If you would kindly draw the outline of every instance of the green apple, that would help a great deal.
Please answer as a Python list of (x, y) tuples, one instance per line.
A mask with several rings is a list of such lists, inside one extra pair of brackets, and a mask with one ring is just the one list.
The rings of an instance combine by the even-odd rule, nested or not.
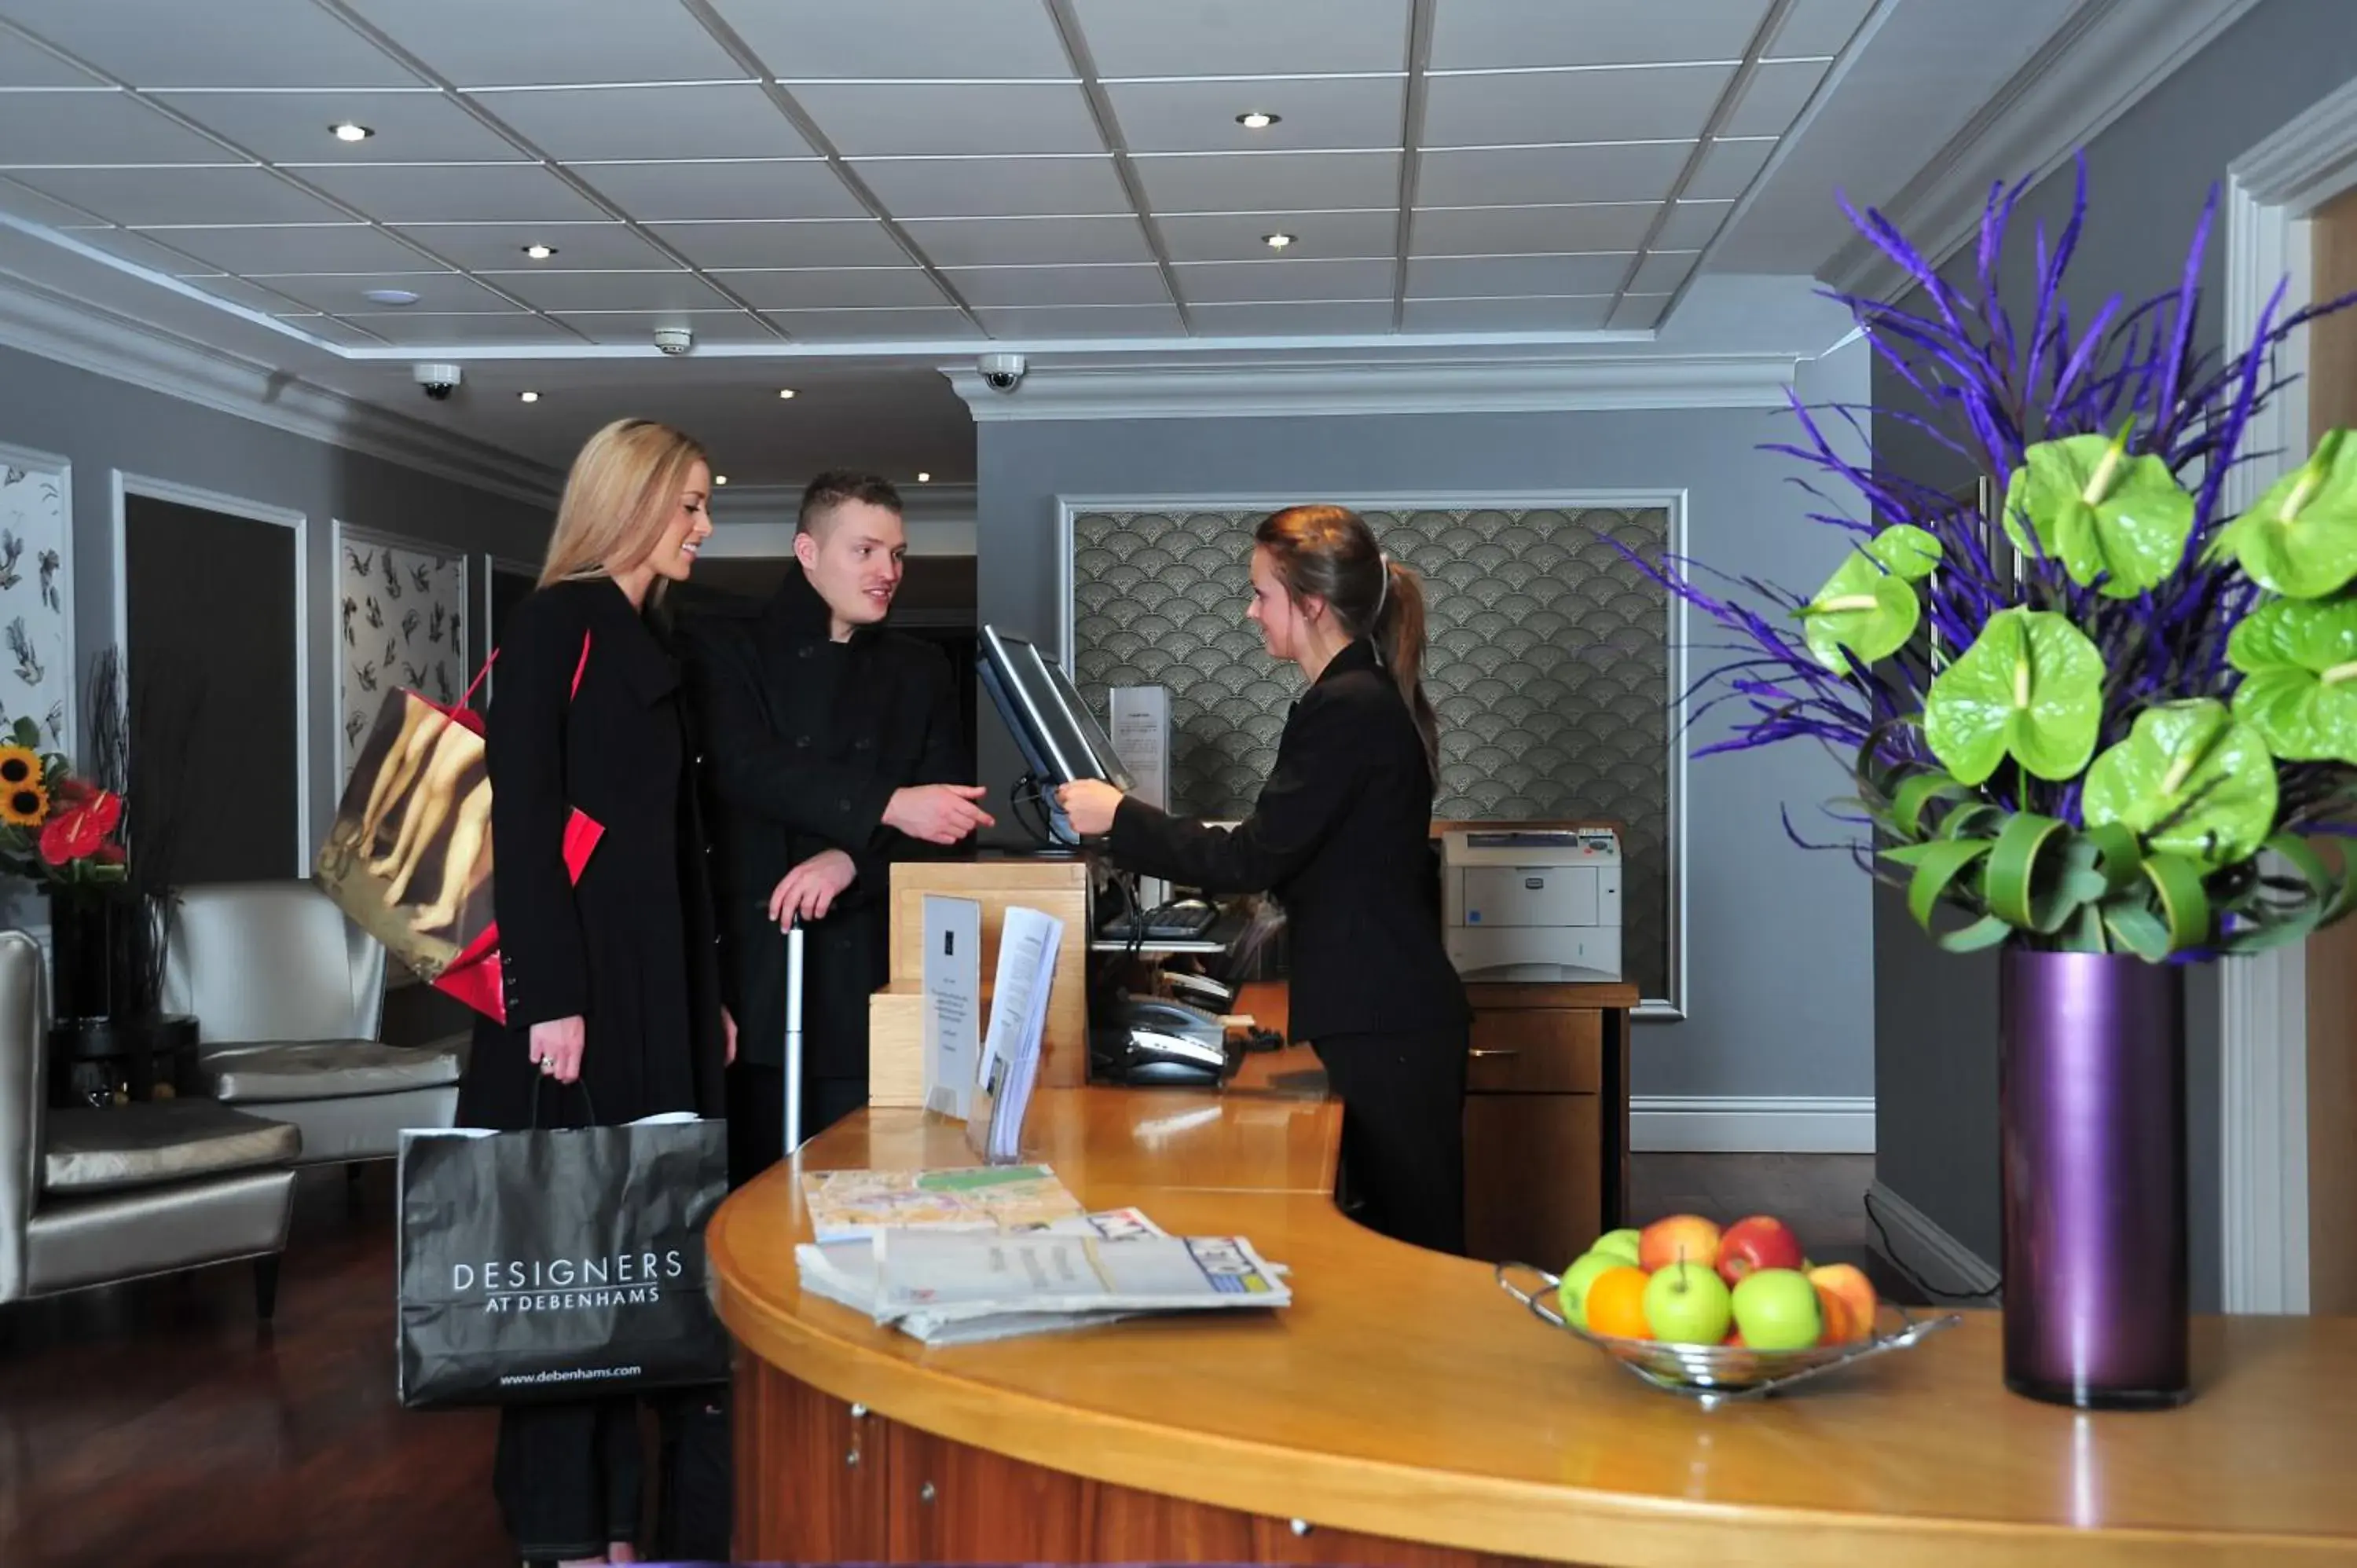
[(1798, 1349), (1817, 1344), (1824, 1329), (1815, 1286), (1803, 1272), (1787, 1269), (1764, 1269), (1746, 1274), (1731, 1294), (1734, 1321), (1748, 1348), (1763, 1350)]
[(1649, 1280), (1641, 1301), (1647, 1323), (1655, 1340), (1674, 1344), (1716, 1345), (1725, 1338), (1732, 1315), (1732, 1294), (1715, 1270), (1695, 1263), (1681, 1262), (1656, 1271)]
[(1575, 1262), (1561, 1278), (1558, 1288), (1558, 1308), (1569, 1321), (1583, 1329), (1587, 1328), (1584, 1304), (1588, 1288), (1598, 1275), (1613, 1267), (1629, 1266), (1618, 1254), (1590, 1251)]
[(1609, 1231), (1598, 1238), (1589, 1250), (1591, 1253), (1610, 1253), (1618, 1256), (1630, 1266), (1639, 1266), (1640, 1241), (1641, 1232), (1635, 1229), (1622, 1229)]

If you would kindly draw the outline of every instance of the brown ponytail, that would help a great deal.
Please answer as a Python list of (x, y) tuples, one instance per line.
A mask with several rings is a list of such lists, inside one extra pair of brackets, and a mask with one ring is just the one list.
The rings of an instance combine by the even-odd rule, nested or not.
[(1422, 691), (1420, 677), (1426, 645), (1426, 600), (1420, 575), (1409, 565), (1384, 556), (1366, 521), (1353, 511), (1337, 506), (1309, 505), (1286, 509), (1269, 516), (1255, 529), (1255, 542), (1268, 551), (1275, 572), (1293, 599), (1322, 598), (1346, 635), (1372, 639), (1414, 719), (1437, 783), (1438, 768), (1437, 714)]

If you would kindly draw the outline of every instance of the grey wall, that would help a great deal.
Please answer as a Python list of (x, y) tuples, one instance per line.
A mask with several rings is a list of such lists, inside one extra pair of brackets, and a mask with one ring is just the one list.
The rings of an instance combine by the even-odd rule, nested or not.
[(466, 549), (538, 560), (554, 509), (535, 507), (16, 350), (0, 347), (0, 441), (59, 455), (70, 462), (73, 501), (72, 598), (78, 650), (77, 706), (90, 659), (112, 640), (113, 614), (112, 474), (114, 469), (301, 512), (307, 518), (309, 732), (305, 737), (313, 823), (323, 831), (341, 783), (335, 744), (334, 521)]
[[(2223, 185), (2227, 165), (2357, 72), (2357, 7), (2343, 0), (2266, 0), (2086, 147), (2091, 210), (2068, 287), (2081, 317), (2114, 292), (2132, 303), (2174, 286), (2210, 186)], [(1999, 1258), (1995, 1047), (1996, 970), (1993, 958), (1960, 960), (1936, 952), (1895, 902), (1878, 902), (1875, 920), (1878, 1178), (1986, 1261)], [(2208, 969), (2188, 976), (2194, 1304), (2213, 1311), (2220, 1297), (2218, 978)], [(2000, 274), (2000, 286), (2018, 298), (2031, 272), (2029, 226), (2042, 220), (2054, 233), (2069, 214), (2073, 173), (2067, 166), (2030, 193), (2018, 211), (2024, 242)], [(1948, 488), (1970, 480), (1954, 461), (1889, 419), (1878, 425), (1878, 462)], [(2195, 346), (2215, 348), (2221, 341), (2226, 246), (2222, 211), (2213, 229), (2201, 281), (2207, 301)], [(1873, 379), (1877, 404), (1906, 407), (1905, 386), (1878, 364)], [(1958, 278), (1969, 272), (1969, 254), (1944, 270)]]
[[(1518, 492), (1534, 496), (1587, 491), (1684, 489), (1691, 553), (1725, 572), (1762, 575), (1813, 588), (1839, 559), (1840, 541), (1810, 522), (1791, 460), (1756, 448), (1793, 435), (1790, 416), (1771, 411), (1698, 410), (1609, 413), (991, 423), (979, 426), (979, 604), (982, 619), (1052, 642), (1060, 636), (1058, 498), (1207, 497), (1239, 494), (1309, 500), (1340, 494)], [(1792, 847), (1778, 821), (1781, 803), (1805, 822), (1819, 801), (1844, 792), (1845, 777), (1820, 751), (1790, 748), (1697, 761), (1688, 768), (1685, 822), (1688, 1020), (1642, 1028), (1634, 1042), (1633, 1089), (1638, 1095), (1864, 1096), (1872, 1094), (1869, 885), (1846, 860)], [(1862, 401), (1867, 381), (1864, 355), (1855, 347), (1804, 368), (1803, 396)], [(1004, 789), (1021, 769), (1010, 740), (987, 711), (980, 729), (981, 781), (994, 789), (993, 811), (1006, 822)]]

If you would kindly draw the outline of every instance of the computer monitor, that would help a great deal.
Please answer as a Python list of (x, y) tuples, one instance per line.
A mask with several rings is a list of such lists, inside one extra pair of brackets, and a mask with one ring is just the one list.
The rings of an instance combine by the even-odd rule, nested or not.
[(1082, 779), (1103, 779), (1126, 792), (1135, 786), (1104, 733), (1059, 665), (1044, 657), (1031, 641), (985, 625), (981, 633), (980, 679), (1017, 745), (1033, 777), (1047, 789)]

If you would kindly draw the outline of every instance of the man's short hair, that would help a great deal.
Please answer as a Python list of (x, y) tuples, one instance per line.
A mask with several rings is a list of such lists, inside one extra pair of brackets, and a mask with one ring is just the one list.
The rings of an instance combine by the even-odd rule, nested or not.
[(819, 474), (806, 487), (800, 504), (797, 527), (799, 532), (809, 532), (840, 506), (854, 501), (883, 508), (897, 514), (903, 512), (903, 502), (894, 484), (880, 476), (846, 470), (832, 470)]

